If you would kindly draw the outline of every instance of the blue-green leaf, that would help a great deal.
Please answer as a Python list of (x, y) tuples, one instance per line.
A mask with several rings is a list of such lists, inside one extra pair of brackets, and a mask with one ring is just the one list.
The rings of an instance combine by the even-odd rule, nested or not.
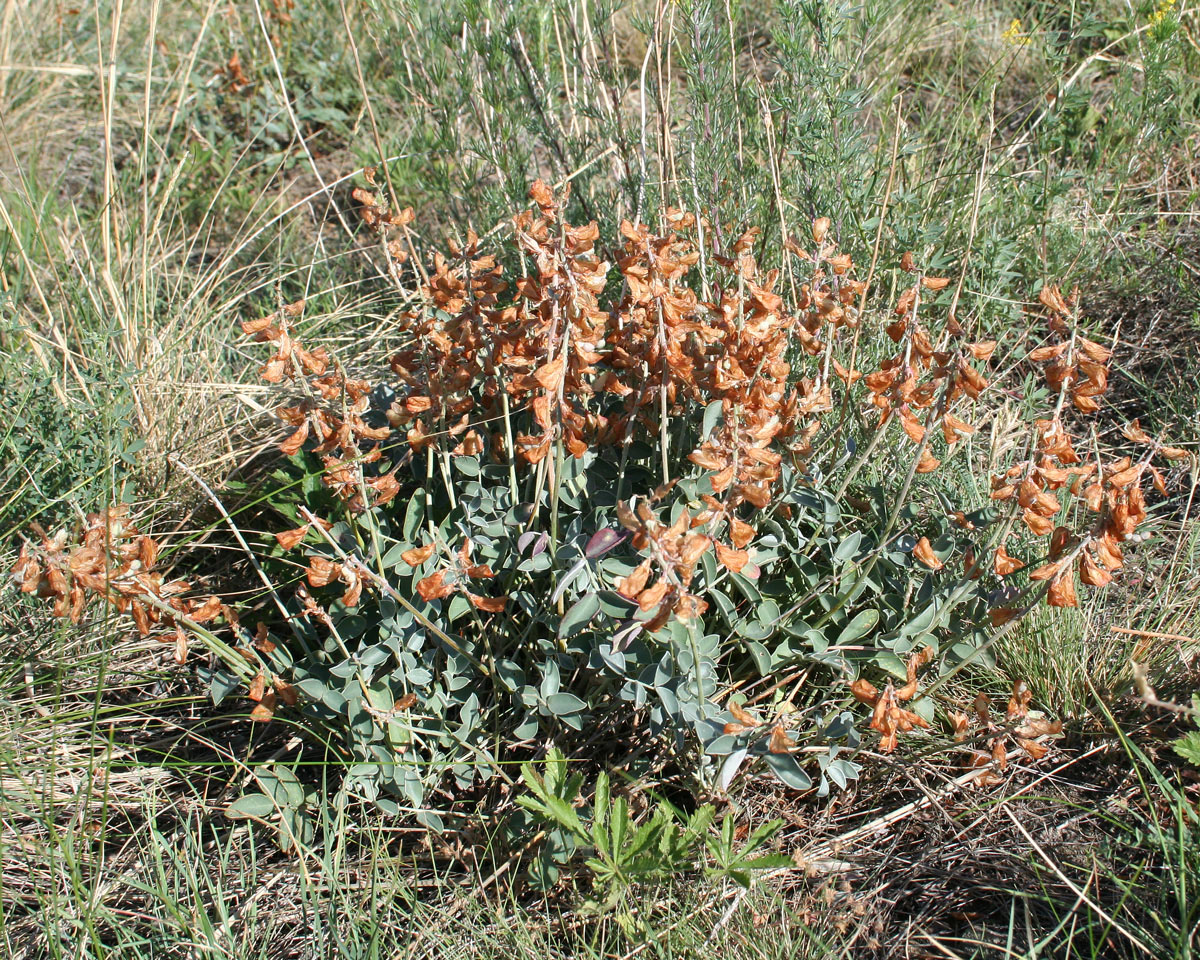
[(811, 789), (812, 783), (811, 779), (791, 754), (778, 754), (769, 752), (764, 755), (768, 765), (782, 783), (790, 787), (801, 790)]
[(845, 626), (837, 638), (837, 645), (850, 644), (867, 634), (878, 624), (880, 617), (879, 610), (871, 608), (861, 611)]
[(257, 819), (264, 820), (270, 817), (276, 810), (276, 805), (270, 797), (263, 793), (254, 792), (242, 795), (225, 809), (225, 816), (231, 819)]
[(546, 706), (554, 715), (560, 717), (581, 712), (586, 708), (585, 702), (571, 693), (554, 693), (546, 698)]

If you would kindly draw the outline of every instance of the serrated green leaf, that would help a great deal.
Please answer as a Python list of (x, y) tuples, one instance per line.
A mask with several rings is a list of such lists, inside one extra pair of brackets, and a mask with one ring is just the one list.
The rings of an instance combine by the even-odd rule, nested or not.
[(1177, 754), (1190, 763), (1196, 766), (1200, 766), (1200, 731), (1190, 731), (1173, 744), (1173, 748)]

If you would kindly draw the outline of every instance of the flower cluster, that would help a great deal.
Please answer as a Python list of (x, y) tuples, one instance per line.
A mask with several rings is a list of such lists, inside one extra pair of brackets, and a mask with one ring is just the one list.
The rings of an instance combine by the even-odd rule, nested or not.
[[(643, 613), (654, 612), (642, 628), (651, 633), (663, 626), (672, 614), (686, 622), (704, 613), (708, 606), (706, 601), (689, 592), (698, 561), (713, 544), (712, 538), (691, 529), (704, 523), (706, 519), (702, 514), (694, 516), (685, 508), (669, 526), (658, 520), (647, 501), (642, 499), (634, 510), (625, 502), (618, 505), (618, 520), (632, 534), (634, 546), (648, 555), (632, 572), (618, 582), (616, 591), (625, 598), (635, 602)], [(718, 544), (716, 549), (724, 562), (732, 562), (728, 556), (721, 556), (722, 545)], [(657, 580), (650, 582), (657, 570)]]
[[(448, 563), (433, 571), (417, 583), (417, 593), (426, 601), (443, 598), (460, 591), (476, 609), (486, 612), (497, 613), (503, 612), (508, 602), (508, 597), (490, 597), (473, 592), (470, 588), (470, 580), (492, 580), (496, 574), (489, 565), (471, 562), (472, 541), (465, 538), (460, 548), (452, 554)], [(404, 552), (401, 557), (409, 566), (418, 567), (434, 555), (437, 545), (430, 543)]]
[[(1189, 456), (1182, 448), (1166, 446), (1144, 432), (1136, 421), (1124, 427), (1125, 438), (1147, 446), (1146, 455), (1136, 462), (1129, 456), (1107, 462), (1098, 454), (1088, 463), (1077, 452), (1063, 413), (1068, 397), (1077, 411), (1086, 414), (1099, 410), (1099, 397), (1107, 390), (1110, 350), (1080, 334), (1074, 318), (1078, 308), (1078, 293), (1065, 298), (1056, 285), (1046, 285), (1038, 298), (1047, 311), (1051, 342), (1030, 352), (1028, 360), (1043, 367), (1044, 378), (1059, 397), (1052, 415), (1035, 421), (1036, 441), (1032, 454), (991, 479), (991, 499), (1012, 504), (1025, 527), (1037, 537), (1050, 537), (1046, 563), (1029, 572), (1033, 581), (1048, 581), (1047, 601), (1051, 606), (1076, 607), (1075, 568), (1084, 584), (1097, 587), (1106, 585), (1124, 563), (1121, 546), (1147, 517), (1143, 482), (1149, 478), (1163, 495), (1167, 494), (1164, 476), (1151, 462), (1155, 456), (1178, 460)], [(1081, 536), (1055, 521), (1063, 509), (1062, 494), (1078, 498), (1097, 519)], [(1002, 544), (995, 553), (993, 571), (1002, 578), (1024, 567), (1026, 563), (1009, 555)], [(1000, 607), (992, 611), (994, 622), (1001, 623), (1014, 614), (1010, 608)]]
[(73, 539), (65, 528), (50, 536), (35, 526), (38, 541), (25, 540), (10, 575), (23, 592), (52, 600), (52, 614), (79, 623), (91, 598), (100, 598), (121, 614), (129, 614), (139, 634), (175, 644), (175, 659), (182, 664), (188, 655), (188, 626), (207, 623), (222, 615), (234, 623), (237, 616), (214, 595), (190, 599), (191, 583), (182, 579), (169, 579), (157, 568), (160, 546), (156, 539), (141, 533), (130, 518), (127, 505), (118, 505), (86, 516), (78, 536)]
[(879, 749), (883, 753), (891, 753), (896, 749), (899, 733), (912, 731), (916, 727), (929, 728), (929, 723), (921, 716), (899, 705), (913, 699), (919, 691), (918, 673), (922, 667), (933, 659), (934, 651), (932, 647), (926, 646), (910, 656), (906, 668), (906, 682), (899, 689), (889, 682), (882, 692), (863, 677), (851, 683), (851, 692), (858, 701), (873, 708), (870, 727), (881, 734)]
[[(362, 417), (370, 407), (371, 384), (346, 377), (339, 366), (333, 364), (324, 346), (309, 352), (292, 334), (289, 326), (303, 314), (305, 301), (297, 301), (268, 316), (242, 323), (242, 330), (260, 341), (272, 343), (276, 352), (261, 369), (262, 378), (270, 383), (289, 381), (301, 383), (304, 395), (297, 403), (279, 406), (274, 412), (291, 431), (278, 447), (285, 455), (297, 454), (311, 437), (316, 441), (311, 450), (323, 459), (325, 484), (356, 513), (389, 501), (400, 490), (394, 472), (365, 480), (361, 466), (381, 460), (382, 453), (379, 443), (391, 434), (388, 426), (371, 426)], [(280, 535), (281, 544), (295, 536), (297, 542), (304, 537), (298, 530)]]
[(949, 285), (949, 279), (924, 275), (916, 266), (912, 253), (906, 253), (901, 260), (901, 268), (916, 275), (916, 281), (901, 294), (895, 306), (896, 319), (885, 327), (888, 337), (898, 346), (897, 352), (882, 362), (879, 369), (864, 378), (872, 404), (879, 412), (879, 427), (884, 426), (894, 414), (907, 438), (921, 447), (916, 469), (916, 473), (932, 473), (941, 463), (929, 449), (929, 429), (940, 427), (945, 443), (950, 447), (974, 432), (975, 427), (952, 411), (957, 401), (976, 401), (990, 383), (973, 364), (989, 360), (997, 346), (995, 340), (967, 342), (962, 327), (951, 317), (937, 343), (919, 315), (924, 292), (936, 293)]
[[(968, 769), (979, 771), (973, 780), (974, 784), (981, 787), (993, 785), (1002, 781), (1001, 774), (1008, 768), (1008, 754), (1013, 745), (1032, 760), (1041, 760), (1049, 749), (1039, 738), (1061, 734), (1062, 721), (1052, 721), (1030, 715), (1031, 692), (1024, 680), (1014, 682), (1002, 722), (993, 717), (990, 698), (982, 692), (977, 695), (972, 710), (978, 729), (974, 739), (987, 749), (971, 746), (968, 756)], [(952, 711), (949, 716), (956, 741), (963, 742), (971, 736), (971, 715)]]

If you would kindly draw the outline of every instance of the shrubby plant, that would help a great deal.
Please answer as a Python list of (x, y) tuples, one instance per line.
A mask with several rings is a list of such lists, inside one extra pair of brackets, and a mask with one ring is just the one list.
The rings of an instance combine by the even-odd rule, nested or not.
[[(79, 615), (90, 593), (133, 613), (143, 634), (199, 637), (219, 658), (208, 674), (216, 700), (245, 688), (261, 721), (286, 708), (333, 738), (350, 792), (441, 827), (428, 792), (450, 781), (463, 791), (556, 744), (566, 751), (670, 763), (693, 794), (711, 796), (767, 771), (789, 788), (827, 793), (857, 777), (864, 725), (877, 733), (883, 753), (938, 722), (938, 690), (966, 665), (986, 666), (992, 644), (1035, 604), (1076, 605), (1076, 579), (1099, 588), (1123, 567), (1122, 546), (1146, 516), (1144, 482), (1167, 483), (1154, 461), (1185, 456), (1131, 424), (1125, 434), (1139, 454), (1116, 459), (1075, 449), (1072, 419), (1096, 410), (1107, 384), (1109, 351), (1082, 333), (1078, 297), (1047, 284), (1039, 295), (1045, 341), (1023, 357), (972, 334), (949, 278), (929, 275), (912, 253), (898, 265), (903, 291), (882, 320), (870, 286), (823, 217), (788, 242), (781, 268), (759, 268), (760, 233), (751, 227), (726, 245), (705, 218), (672, 208), (657, 227), (623, 221), (617, 238), (567, 221), (567, 196), (538, 181), (502, 241), (475, 237), (421, 261), (408, 229), (414, 213), (388, 208), (372, 178), (354, 194), (400, 288), (418, 293), (403, 316), (387, 382), (355, 378), (323, 348), (308, 349), (298, 335), (303, 301), (242, 326), (270, 349), (261, 377), (279, 386), (284, 462), (269, 502), (292, 522), (261, 561), (273, 574), (277, 612), (249, 630), (230, 607), (154, 578), (156, 552), (144, 546), (104, 552), (91, 532), (77, 548), (62, 536), (29, 541), (15, 572), (23, 590), (54, 596), (61, 612)], [(1036, 760), (1055, 725), (1027, 718), (1028, 697), (1015, 690), (1005, 725), (993, 721), (984, 701), (974, 708), (991, 750), (970, 754), (983, 777), (1003, 769), (1008, 738)], [(1038, 415), (985, 450), (974, 438), (1005, 401), (995, 382), (1004, 364), (1043, 377)], [(944, 471), (992, 475), (989, 491), (952, 500)], [(293, 591), (282, 586), (300, 556), (305, 580)], [(965, 715), (943, 715), (952, 732), (966, 730)], [(225, 642), (206, 623), (220, 619), (234, 639)]]

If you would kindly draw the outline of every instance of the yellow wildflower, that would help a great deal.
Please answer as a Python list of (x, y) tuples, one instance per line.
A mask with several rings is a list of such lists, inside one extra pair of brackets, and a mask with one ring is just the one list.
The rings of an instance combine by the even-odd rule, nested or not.
[[(1008, 28), (1002, 35), (1002, 39), (1011, 45), (1018, 46), (1028, 45), (1031, 41), (1030, 37), (1022, 32), (1022, 24), (1020, 19), (1014, 18), (1011, 22)], [(1174, 0), (1164, 0), (1164, 2), (1174, 2)]]
[(1163, 21), (1176, 5), (1177, 0), (1160, 0), (1159, 4), (1151, 14), (1149, 20), (1150, 25), (1156, 26)]

